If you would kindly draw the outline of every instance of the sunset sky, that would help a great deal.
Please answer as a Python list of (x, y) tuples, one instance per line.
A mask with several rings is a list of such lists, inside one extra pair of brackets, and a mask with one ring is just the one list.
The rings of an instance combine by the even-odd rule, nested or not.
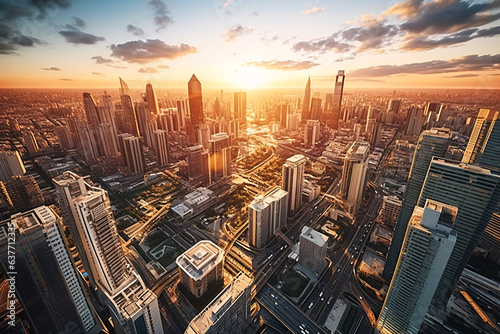
[(478, 1), (443, 0), (439, 1), (370, 1), (216, 0), (206, 1), (126, 0), (122, 1), (20, 0), (0, 0), (0, 88), (118, 88), (118, 77), (122, 77), (133, 88), (143, 87), (148, 81), (158, 88), (183, 88), (194, 72), (206, 88), (237, 89), (303, 87), (310, 75), (313, 88), (332, 88), (334, 75), (341, 69), (346, 71), (346, 87), (387, 88), (500, 88), (500, 0)]

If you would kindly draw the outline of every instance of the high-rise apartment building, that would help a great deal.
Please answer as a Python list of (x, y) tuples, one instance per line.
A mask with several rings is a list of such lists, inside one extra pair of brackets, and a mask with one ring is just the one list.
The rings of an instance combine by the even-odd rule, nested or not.
[(121, 101), (123, 116), (123, 127), (122, 131), (133, 135), (138, 137), (140, 134), (138, 127), (137, 117), (132, 99), (129, 93), (128, 85), (119, 77), (121, 87), (120, 91), (121, 95), (120, 97)]
[(410, 219), (394, 276), (392, 280), (377, 324), (377, 328), (381, 334), (398, 334), (402, 333), (417, 334), (423, 321), (442, 275), (457, 241), (457, 232), (452, 228), (458, 211), (456, 207), (428, 199), (422, 207), (416, 207)]
[(169, 156), (168, 139), (168, 135), (167, 131), (163, 130), (158, 130), (154, 132), (154, 144), (155, 142), (154, 150), (156, 155), (157, 165), (160, 166), (165, 166), (169, 164)]
[(304, 145), (307, 147), (315, 147), (317, 141), (319, 140), (320, 136), (320, 124), (319, 120), (313, 120), (311, 119), (306, 121), (306, 124), (304, 130)]
[(391, 99), (391, 100), (388, 106), (388, 110), (387, 111), (391, 113), (397, 114), (399, 113), (401, 109), (401, 105), (402, 101), (399, 99)]
[(282, 168), (282, 189), (288, 192), (288, 212), (289, 216), (292, 216), (300, 209), (302, 201), (302, 184), (304, 176), (305, 166), (307, 160), (305, 156), (301, 155), (294, 155), (286, 160)]
[(328, 236), (322, 234), (310, 227), (304, 226), (302, 229), (300, 237), (299, 260), (298, 260), (301, 265), (318, 275), (321, 273), (327, 264), (326, 259), (328, 243)]
[(202, 145), (198, 145), (196, 146), (192, 146), (187, 148), (188, 154), (187, 160), (188, 168), (188, 174), (190, 181), (198, 182), (202, 182), (202, 184), (208, 185), (209, 180), (208, 165), (208, 153), (204, 150)]
[(415, 207), (418, 203), (418, 200), (432, 157), (445, 157), (451, 137), (450, 130), (444, 129), (434, 129), (423, 131), (420, 135), (415, 151), (403, 200), (396, 226), (384, 269), (383, 275), (386, 280), (390, 281), (396, 265), (406, 231), (408, 222)]
[(207, 240), (202, 240), (179, 256), (176, 260), (179, 270), (180, 281), (195, 297), (200, 298), (207, 290), (210, 285), (216, 282), (224, 279), (223, 271), (224, 265), (224, 251), (212, 242)]
[(0, 151), (0, 181), (7, 182), (14, 176), (22, 175), (26, 172), (25, 168), (18, 151)]
[(142, 146), (138, 137), (131, 136), (123, 138), (125, 157), (127, 168), (131, 175), (139, 175), (144, 174), (145, 163), (144, 159)]
[(418, 206), (424, 206), (427, 199), (431, 199), (443, 203), (457, 207), (458, 211), (453, 227), (457, 234), (457, 241), (440, 281), (429, 310), (433, 314), (443, 319), (447, 303), (455, 287), (462, 272), (469, 260), (495, 209), (500, 201), (500, 172), (486, 169), (473, 165), (461, 163), (457, 164), (452, 162), (434, 158), (431, 162), (418, 202)]
[(94, 130), (90, 129), (88, 124), (84, 122), (78, 122), (78, 136), (80, 140), (78, 144), (79, 152), (83, 157), (84, 161), (88, 164), (92, 164), (96, 162), (99, 155), (94, 135)]
[(247, 97), (246, 92), (235, 92), (234, 95), (234, 119), (238, 119), (240, 122), (240, 124), (245, 125), (247, 122)]
[[(75, 267), (58, 217), (52, 210), (45, 206), (40, 206), (35, 209), (14, 215), (0, 229), (9, 228), (15, 229), (16, 250), (15, 275), (16, 294), (21, 303), (34, 332), (39, 333), (99, 333), (101, 328), (85, 290), (82, 285), (83, 280)], [(9, 271), (7, 233), (0, 233), (6, 239), (0, 239), (1, 261), (7, 273)]]
[(146, 288), (141, 278), (126, 258), (120, 242), (108, 195), (103, 189), (92, 186), (75, 173), (66, 172), (54, 179), (64, 219), (73, 235), (78, 251), (88, 275), (92, 287), (97, 289), (100, 296), (109, 307), (116, 333), (159, 333), (163, 331), (158, 305), (157, 296)]
[(242, 272), (240, 272), (227, 287), (202, 310), (189, 324), (185, 334), (230, 334), (243, 332), (247, 327), (251, 319), (251, 287), (252, 279)]
[(14, 207), (17, 211), (27, 211), (36, 207), (40, 206), (44, 204), (44, 198), (38, 184), (37, 183), (32, 175), (26, 175), (22, 176), (16, 176), (12, 177), (10, 181), (6, 183), (6, 189), (9, 195), (11, 200)]
[(264, 246), (275, 233), (283, 228), (286, 223), (287, 216), (288, 194), (285, 190), (279, 188), (275, 188), (263, 196), (260, 195), (255, 198), (248, 207), (249, 221), (248, 239), (250, 245), (259, 248)]
[(402, 205), (402, 201), (395, 196), (384, 196), (383, 199), (382, 209), (379, 217), (381, 221), (385, 224), (392, 226), (396, 224)]
[(212, 135), (211, 140), (209, 140), (209, 183), (211, 184), (215, 182), (223, 179), (231, 175), (231, 148), (230, 144), (229, 137), (226, 133), (222, 132), (217, 134)]
[(340, 196), (345, 205), (346, 210), (350, 215), (355, 215), (361, 203), (366, 186), (367, 179), (368, 161), (370, 146), (368, 142), (354, 142), (347, 152), (344, 161), (341, 185)]
[(308, 79), (305, 90), (304, 95), (304, 97), (302, 105), (302, 109), (301, 118), (302, 122), (304, 122), (309, 119), (311, 119), (310, 107), (311, 91), (311, 81), (309, 76)]
[(191, 125), (196, 126), (199, 124), (204, 123), (203, 101), (202, 98), (202, 87), (201, 83), (195, 75), (193, 74), (191, 78), (188, 83), (189, 111), (190, 109)]
[(412, 136), (416, 136), (420, 135), (425, 118), (424, 116), (424, 112), (423, 108), (419, 107), (411, 107), (407, 113), (405, 127), (405, 135)]
[(331, 124), (333, 129), (338, 129), (339, 121), (343, 116), (342, 107), (342, 101), (345, 78), (344, 70), (339, 70), (335, 80), (334, 89), (333, 101), (332, 118), (329, 123)]
[(475, 123), (467, 146), (463, 157), (462, 162), (469, 163), (475, 163), (488, 168), (500, 168), (500, 112), (487, 109), (481, 109)]

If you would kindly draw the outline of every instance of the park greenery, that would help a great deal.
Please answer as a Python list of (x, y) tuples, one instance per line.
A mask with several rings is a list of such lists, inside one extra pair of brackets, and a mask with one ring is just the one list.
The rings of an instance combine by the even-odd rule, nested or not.
[(272, 154), (272, 149), (268, 146), (260, 146), (253, 152), (249, 155), (242, 159), (239, 163), (239, 167), (243, 169), (249, 169), (253, 168), (266, 159)]

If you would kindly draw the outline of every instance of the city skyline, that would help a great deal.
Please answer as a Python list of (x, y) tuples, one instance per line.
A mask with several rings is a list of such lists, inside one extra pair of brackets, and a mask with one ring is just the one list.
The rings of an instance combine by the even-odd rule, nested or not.
[(498, 25), (500, 4), (495, 1), (404, 1), (393, 4), (381, 1), (366, 2), (359, 6), (344, 2), (333, 4), (325, 1), (307, 2), (247, 2), (239, 0), (217, 1), (205, 3), (173, 3), (155, 0), (122, 4), (89, 2), (80, 3), (63, 0), (39, 5), (23, 2), (13, 3), (5, 2), (0, 10), (3, 34), (0, 38), (1, 71), (4, 75), (0, 88), (90, 88), (101, 89), (115, 87), (117, 77), (125, 78), (131, 89), (143, 88), (149, 81), (157, 88), (184, 88), (193, 72), (210, 89), (301, 88), (310, 75), (313, 89), (333, 88), (337, 70), (346, 70), (346, 88), (459, 88), (494, 89), (500, 82), (500, 56), (496, 47), (500, 31)]

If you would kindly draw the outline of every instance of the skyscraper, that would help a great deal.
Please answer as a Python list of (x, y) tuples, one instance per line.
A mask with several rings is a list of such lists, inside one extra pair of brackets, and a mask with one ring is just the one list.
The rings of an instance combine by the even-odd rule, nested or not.
[(305, 156), (301, 155), (294, 155), (286, 160), (282, 168), (282, 189), (288, 192), (288, 215), (292, 216), (300, 209), (302, 201), (302, 184), (304, 176), (305, 165), (307, 160)]
[(310, 118), (314, 120), (321, 120), (322, 118), (322, 102), (321, 98), (313, 98), (315, 97), (311, 98), (311, 105), (310, 110), (311, 108), (311, 114)]
[(154, 148), (156, 156), (158, 166), (165, 166), (169, 164), (169, 156), (168, 139), (168, 135), (167, 131), (163, 130), (158, 130), (154, 132), (154, 140), (155, 146)]
[(424, 119), (423, 108), (419, 107), (411, 107), (408, 111), (407, 113), (405, 127), (405, 134), (409, 136), (417, 136), (421, 133), (422, 127), (424, 123)]
[(216, 134), (212, 135), (211, 140), (209, 140), (209, 183), (212, 184), (212, 183), (223, 179), (231, 175), (231, 148), (228, 134), (223, 132)]
[(0, 151), (0, 181), (7, 182), (14, 176), (22, 175), (26, 172), (25, 168), (18, 151)]
[(339, 119), (343, 117), (342, 106), (342, 102), (343, 92), (345, 77), (344, 70), (339, 70), (335, 80), (334, 89), (333, 102), (332, 119), (330, 123), (333, 129), (338, 129)]
[(146, 86), (146, 100), (149, 107), (149, 110), (151, 114), (155, 116), (159, 115), (159, 108), (158, 103), (155, 92), (151, 84), (152, 83), (147, 83)]
[(304, 130), (304, 146), (309, 147), (315, 147), (317, 141), (319, 140), (320, 136), (320, 124), (319, 120), (315, 120), (311, 119), (306, 121), (306, 124)]
[(490, 220), (487, 225), (479, 243), (480, 247), (488, 251), (488, 258), (500, 265), (500, 213), (498, 212), (493, 214)]
[(327, 264), (326, 259), (328, 243), (328, 237), (308, 226), (303, 226), (300, 236), (299, 261), (301, 265), (319, 275)]
[(418, 202), (418, 206), (423, 206), (428, 198), (443, 203), (457, 207), (458, 211), (453, 227), (457, 234), (457, 241), (437, 288), (429, 309), (432, 314), (442, 318), (448, 301), (455, 287), (462, 272), (469, 260), (495, 209), (500, 201), (500, 172), (482, 168), (478, 166), (461, 163), (456, 163), (434, 158), (431, 162)]
[(118, 149), (115, 135), (111, 124), (107, 123), (104, 123), (99, 125), (97, 130), (99, 135), (99, 140), (102, 144), (103, 152), (104, 156), (109, 157), (114, 157), (118, 156)]
[(381, 334), (398, 334), (402, 333), (417, 334), (423, 321), (442, 275), (457, 241), (457, 232), (452, 228), (458, 211), (456, 207), (428, 199), (422, 207), (416, 207), (410, 219), (394, 276), (391, 283), (377, 324), (377, 328)]
[(128, 86), (121, 78), (119, 78), (120, 82), (121, 89), (120, 90), (121, 94), (120, 98), (122, 107), (123, 115), (123, 131), (131, 134), (135, 136), (139, 136), (140, 134), (138, 127), (137, 118), (136, 113), (134, 109), (134, 105), (130, 96)]
[(94, 135), (93, 136), (94, 130), (90, 129), (88, 124), (84, 122), (78, 122), (78, 136), (80, 140), (78, 144), (79, 146), (79, 152), (83, 157), (84, 161), (88, 164), (92, 164), (96, 162), (98, 155), (98, 151)]
[(386, 111), (391, 112), (397, 114), (398, 114), (401, 108), (401, 103), (402, 101), (398, 99), (391, 99), (390, 104), (389, 102), (388, 110)]
[[(100, 326), (88, 297), (82, 285), (81, 280), (73, 262), (57, 215), (47, 207), (41, 206), (36, 209), (13, 215), (7, 224), (15, 228), (16, 250), (16, 293), (27, 314), (33, 330), (37, 333), (100, 333)], [(7, 237), (0, 241), (1, 254), (0, 258), (5, 270), (10, 266), (7, 260)]]
[(37, 153), (40, 149), (40, 148), (36, 139), (31, 129), (28, 129), (27, 132), (24, 133), (23, 137), (28, 153), (33, 154), (33, 153)]
[(248, 207), (249, 221), (248, 239), (250, 245), (259, 248), (264, 246), (275, 233), (283, 228), (286, 223), (288, 198), (288, 194), (286, 191), (279, 188), (275, 188), (263, 196), (260, 195), (255, 198)]
[(195, 75), (193, 74), (191, 78), (188, 83), (189, 108), (191, 117), (191, 125), (196, 126), (199, 124), (204, 123), (203, 103), (202, 98), (202, 88), (201, 83)]
[(500, 168), (500, 112), (487, 109), (481, 109), (478, 115), (462, 160), (462, 162), (469, 163), (475, 163), (488, 168)]
[(140, 175), (144, 173), (145, 164), (142, 146), (138, 137), (130, 136), (124, 138), (123, 141), (124, 147), (125, 157), (127, 168), (131, 175)]
[(163, 332), (156, 295), (146, 288), (141, 278), (126, 258), (121, 245), (107, 192), (100, 188), (94, 187), (73, 172), (66, 172), (54, 179), (65, 221), (68, 220), (70, 229), (76, 230), (79, 242), (75, 242), (80, 256), (85, 257), (84, 265), (91, 278), (90, 282), (108, 306), (117, 333), (125, 333), (132, 332), (132, 328), (138, 332), (150, 334)]
[(355, 215), (361, 203), (366, 186), (367, 179), (368, 161), (370, 146), (368, 142), (354, 142), (347, 152), (344, 161), (341, 185), (340, 196), (344, 203), (346, 211), (351, 215)]
[(432, 157), (445, 157), (451, 137), (450, 130), (442, 128), (443, 129), (434, 129), (423, 131), (420, 136), (416, 147), (402, 204), (392, 240), (383, 274), (384, 278), (389, 281), (392, 277), (399, 256), (406, 231), (408, 222), (417, 203)]
[(66, 126), (56, 126), (55, 128), (55, 132), (57, 136), (60, 146), (61, 149), (66, 151), (75, 148), (71, 134), (69, 128)]
[(10, 181), (6, 183), (6, 189), (10, 197), (14, 207), (18, 211), (27, 211), (36, 207), (40, 206), (44, 204), (44, 198), (38, 184), (32, 175), (24, 175), (22, 176), (14, 176)]
[(302, 111), (301, 118), (302, 122), (304, 122), (309, 119), (311, 118), (310, 108), (311, 88), (311, 82), (310, 77), (309, 75), (304, 94), (304, 97), (302, 107)]
[(90, 93), (85, 93), (84, 91), (83, 96), (83, 103), (87, 121), (89, 125), (92, 129), (96, 129), (101, 122), (100, 122), (97, 105), (96, 105), (95, 101)]
[(191, 182), (192, 180), (195, 184), (199, 182), (207, 186), (209, 182), (208, 163), (208, 152), (204, 151), (202, 144), (195, 146), (187, 147), (188, 153), (187, 161), (188, 165), (188, 175)]
[(247, 99), (246, 92), (235, 92), (234, 95), (234, 119), (236, 119), (240, 120), (240, 124), (244, 125), (247, 121), (247, 115), (246, 111), (247, 107)]

